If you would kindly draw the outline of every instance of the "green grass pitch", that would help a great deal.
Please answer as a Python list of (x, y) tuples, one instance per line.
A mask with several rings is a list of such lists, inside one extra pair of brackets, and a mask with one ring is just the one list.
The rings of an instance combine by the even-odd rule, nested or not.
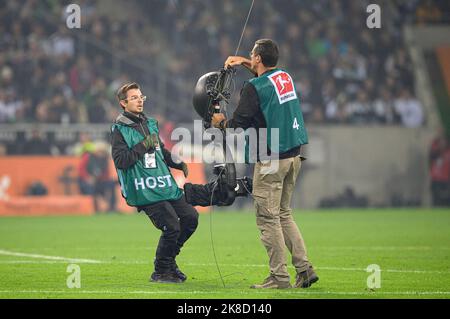
[[(268, 274), (267, 255), (260, 241), (253, 212), (235, 212), (215, 211), (211, 214), (201, 214), (198, 230), (187, 243), (177, 260), (180, 267), (189, 277), (184, 284), (157, 284), (148, 282), (159, 233), (144, 214), (124, 215), (100, 215), (88, 217), (16, 217), (0, 218), (0, 298), (163, 298), (167, 299), (212, 298), (220, 299), (275, 298), (450, 298), (450, 210), (402, 209), (336, 210), (295, 212), (295, 217), (307, 244), (309, 258), (315, 266), (321, 280), (308, 289), (262, 290), (249, 289), (250, 285), (261, 282)], [(367, 288), (367, 278), (372, 274), (365, 270), (372, 263), (381, 267), (381, 288), (372, 289)], [(66, 282), (71, 273), (67, 272), (68, 264), (77, 264), (80, 268), (81, 288), (68, 288)], [(225, 285), (221, 282), (212, 251), (210, 232), (211, 226), (217, 260)], [(293, 283), (295, 271), (287, 259)]]

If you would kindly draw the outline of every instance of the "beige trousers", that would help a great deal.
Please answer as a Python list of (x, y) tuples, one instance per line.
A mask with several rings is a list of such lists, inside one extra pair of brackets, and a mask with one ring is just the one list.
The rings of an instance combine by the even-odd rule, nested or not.
[(289, 275), (287, 269), (285, 247), (287, 247), (292, 256), (292, 263), (298, 273), (306, 270), (310, 264), (307, 258), (306, 248), (301, 234), (292, 216), (291, 200), (295, 185), (301, 166), (301, 161), (299, 155), (292, 158), (259, 162), (255, 164), (253, 180), (253, 196), (255, 201), (256, 213), (256, 222), (261, 234), (260, 238), (268, 253), (270, 269), (271, 274), (281, 281), (289, 281)]

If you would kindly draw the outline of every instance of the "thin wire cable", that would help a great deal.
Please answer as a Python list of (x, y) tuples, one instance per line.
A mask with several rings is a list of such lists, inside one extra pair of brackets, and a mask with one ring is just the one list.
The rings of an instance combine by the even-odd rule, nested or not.
[(213, 254), (216, 266), (217, 269), (224, 288), (225, 288), (225, 285), (223, 277), (218, 263), (215, 251), (212, 228), (212, 217), (213, 205), (212, 205), (215, 188), (216, 188), (218, 184), (217, 182), (225, 168), (225, 165), (221, 170), (216, 179), (215, 179), (213, 183), (215, 184), (213, 187), (211, 194), (210, 207), (211, 205), (210, 220), (210, 237)]
[(251, 191), (246, 187), (245, 183), (243, 183), (243, 186), (251, 197), (255, 200), (255, 198), (252, 193), (253, 192), (249, 192)]
[[(210, 217), (210, 236), (212, 249), (215, 262), (218, 272), (224, 288), (225, 288), (225, 284), (220, 269), (217, 259), (215, 251), (213, 239), (212, 224), (212, 213), (213, 207), (212, 203), (213, 201), (214, 191), (217, 186), (217, 182), (225, 168), (225, 166), (224, 166), (218, 175), (214, 182), (215, 184), (212, 190), (210, 204), (211, 208)], [(238, 45), (235, 52), (235, 56), (236, 56), (239, 50), (243, 36), (245, 32), (248, 21), (254, 4), (254, 0), (252, 0), (251, 6), (247, 15), (247, 17), (239, 40)], [(226, 159), (226, 154), (225, 156), (225, 161)]]
[(252, 3), (247, 16), (242, 32), (234, 55), (236, 56), (239, 50), (244, 33), (250, 16), (254, 3), (254, 0), (252, 0)]

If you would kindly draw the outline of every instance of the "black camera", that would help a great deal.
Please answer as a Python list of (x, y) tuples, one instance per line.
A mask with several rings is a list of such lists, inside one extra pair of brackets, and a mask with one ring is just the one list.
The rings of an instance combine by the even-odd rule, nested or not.
[[(184, 184), (184, 192), (186, 201), (192, 205), (197, 206), (210, 206), (214, 205), (221, 206), (227, 206), (232, 205), (236, 197), (246, 196), (252, 192), (252, 179), (248, 177), (236, 178), (235, 164), (231, 160), (226, 163), (215, 165), (213, 171), (215, 178), (213, 182), (204, 185), (188, 183)], [(205, 130), (209, 128), (212, 117), (214, 113), (220, 112), (220, 104), (227, 104), (231, 96), (230, 87), (235, 70), (233, 67), (215, 72), (209, 72), (200, 77), (196, 85), (193, 98), (193, 105), (198, 114), (202, 117)], [(222, 141), (224, 150), (224, 155), (226, 147), (225, 139)]]
[(232, 205), (236, 197), (245, 197), (252, 193), (252, 179), (246, 176), (242, 178), (235, 178), (234, 164), (220, 164), (214, 166), (213, 172), (216, 177), (213, 182), (204, 185), (187, 183), (184, 186), (184, 192), (186, 201), (194, 206), (210, 206), (214, 205), (221, 206), (227, 206)]

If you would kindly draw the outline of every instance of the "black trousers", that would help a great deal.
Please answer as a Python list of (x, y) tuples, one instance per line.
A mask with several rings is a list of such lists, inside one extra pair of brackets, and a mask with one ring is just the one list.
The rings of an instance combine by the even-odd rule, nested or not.
[(198, 225), (198, 213), (194, 207), (186, 202), (183, 195), (179, 200), (165, 201), (160, 202), (142, 208), (156, 228), (162, 231), (156, 252), (155, 267), (155, 272), (164, 272), (170, 270), (175, 264), (175, 257), (179, 254), (182, 247), (195, 231)]

